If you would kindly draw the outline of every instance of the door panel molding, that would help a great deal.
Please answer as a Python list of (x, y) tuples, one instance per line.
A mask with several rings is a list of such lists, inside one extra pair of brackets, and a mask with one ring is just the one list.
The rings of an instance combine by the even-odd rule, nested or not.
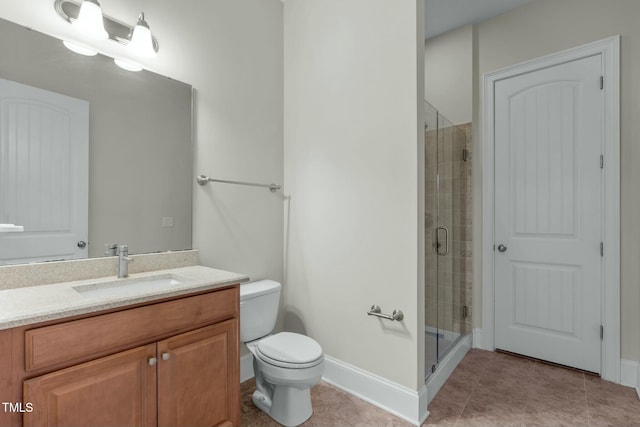
[(483, 97), (483, 215), (482, 308), (482, 326), (483, 332), (482, 349), (495, 350), (494, 263), (494, 205), (495, 129), (494, 90), (497, 82), (522, 74), (600, 54), (602, 58), (602, 75), (604, 79), (604, 122), (603, 131), (605, 167), (603, 172), (602, 225), (604, 246), (601, 297), (601, 312), (604, 329), (601, 359), (601, 374), (604, 379), (620, 383), (620, 214), (620, 135), (619, 124), (620, 36), (615, 36), (484, 74)]

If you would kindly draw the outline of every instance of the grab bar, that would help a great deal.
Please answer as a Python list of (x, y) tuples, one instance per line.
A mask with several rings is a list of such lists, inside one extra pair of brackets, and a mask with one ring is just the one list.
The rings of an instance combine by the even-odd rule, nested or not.
[(246, 182), (238, 181), (224, 180), (211, 178), (205, 175), (200, 175), (197, 177), (197, 181), (202, 187), (209, 182), (215, 182), (231, 184), (250, 186), (260, 187), (267, 188), (273, 193), (280, 189), (281, 187), (280, 185), (272, 184), (263, 184)]
[(380, 306), (373, 304), (367, 314), (367, 315), (374, 316), (382, 318), (393, 321), (402, 321), (404, 317), (402, 310), (393, 310), (391, 315), (386, 314), (382, 314)]

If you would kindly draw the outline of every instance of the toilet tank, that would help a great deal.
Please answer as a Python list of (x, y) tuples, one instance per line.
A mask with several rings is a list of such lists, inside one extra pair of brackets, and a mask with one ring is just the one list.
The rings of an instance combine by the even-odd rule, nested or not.
[(240, 285), (240, 342), (249, 342), (265, 336), (272, 332), (275, 327), (278, 312), (281, 287), (280, 283), (272, 280), (260, 280), (262, 281), (251, 282)]

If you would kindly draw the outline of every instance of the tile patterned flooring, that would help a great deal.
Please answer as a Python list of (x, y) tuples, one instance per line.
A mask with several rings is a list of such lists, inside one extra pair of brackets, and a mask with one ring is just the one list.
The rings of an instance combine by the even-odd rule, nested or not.
[(640, 401), (634, 389), (607, 382), (589, 374), (505, 354), (473, 349), (469, 352), (447, 381), (429, 406), (430, 414), (425, 425), (430, 426), (603, 426), (629, 427), (640, 426)]
[[(308, 427), (363, 427), (367, 426), (386, 427), (411, 427), (408, 423), (370, 404), (324, 382), (321, 382), (312, 389), (312, 406), (315, 413), (301, 426)], [(252, 394), (255, 389), (255, 381), (252, 379), (241, 384), (241, 427), (279, 427), (280, 425), (252, 404)]]
[[(473, 349), (469, 352), (447, 381), (429, 406), (430, 414), (424, 426), (464, 427), (471, 426), (550, 426), (627, 427), (640, 426), (640, 401), (634, 389), (604, 381), (597, 377), (575, 371), (505, 354)], [(311, 391), (314, 415), (302, 426), (409, 426), (410, 424), (332, 386), (322, 382)], [(279, 426), (272, 419), (255, 407), (251, 401), (251, 395), (255, 387), (254, 380), (242, 383), (242, 426)]]

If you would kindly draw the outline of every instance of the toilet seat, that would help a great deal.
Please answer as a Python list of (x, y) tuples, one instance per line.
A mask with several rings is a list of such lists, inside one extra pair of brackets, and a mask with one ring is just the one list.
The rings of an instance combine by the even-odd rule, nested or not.
[(311, 338), (301, 334), (286, 332), (282, 332), (263, 339), (259, 341), (256, 347), (256, 355), (263, 361), (272, 365), (285, 368), (296, 369), (302, 369), (312, 367), (319, 364), (323, 359), (322, 349), (318, 343)]

